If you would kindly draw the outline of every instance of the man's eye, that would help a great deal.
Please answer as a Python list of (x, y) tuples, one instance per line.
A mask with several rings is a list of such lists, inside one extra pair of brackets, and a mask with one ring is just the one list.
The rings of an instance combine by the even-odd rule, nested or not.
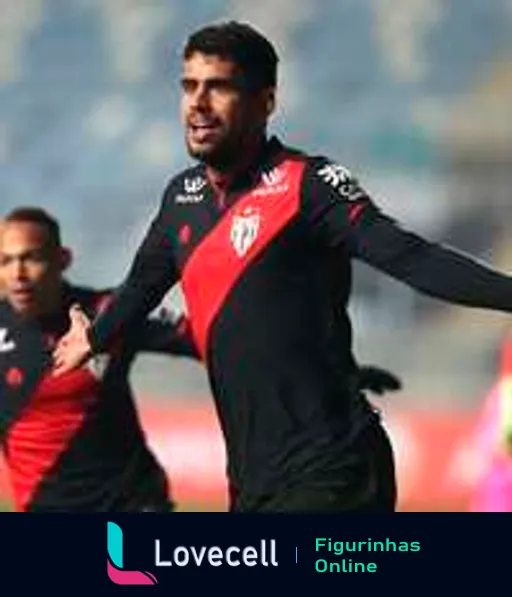
[(45, 256), (41, 254), (32, 254), (27, 256), (25, 260), (26, 262), (39, 264), (45, 262), (46, 260)]
[(224, 92), (233, 92), (238, 90), (238, 86), (236, 80), (227, 79), (225, 80), (220, 80), (216, 81), (212, 84), (212, 88), (219, 91)]
[(196, 85), (194, 81), (186, 80), (182, 80), (181, 84), (182, 90), (186, 93), (192, 93), (196, 87)]

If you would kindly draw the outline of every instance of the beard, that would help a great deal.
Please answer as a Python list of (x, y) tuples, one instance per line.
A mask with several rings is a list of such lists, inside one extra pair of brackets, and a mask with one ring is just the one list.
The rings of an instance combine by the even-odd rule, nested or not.
[(186, 138), (186, 145), (189, 155), (194, 159), (208, 166), (220, 171), (225, 171), (230, 169), (238, 160), (243, 149), (243, 145), (238, 138), (229, 137), (225, 137), (214, 143), (192, 143)]
[(210, 139), (206, 138), (195, 140), (191, 134), (185, 134), (185, 142), (189, 155), (194, 159), (220, 172), (226, 172), (232, 169), (238, 163), (259, 144), (266, 134), (266, 123), (252, 120), (246, 116), (232, 124), (230, 128), (224, 126), (221, 132)]

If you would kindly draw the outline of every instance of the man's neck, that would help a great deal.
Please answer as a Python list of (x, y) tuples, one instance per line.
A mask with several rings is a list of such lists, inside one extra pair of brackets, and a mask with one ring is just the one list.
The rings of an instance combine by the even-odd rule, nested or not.
[(253, 165), (257, 162), (263, 148), (267, 141), (265, 133), (247, 142), (244, 146), (239, 156), (229, 164), (223, 167), (207, 165), (206, 170), (209, 181), (216, 190), (220, 192), (224, 192), (232, 185), (233, 181), (251, 169)]
[(55, 295), (48, 302), (36, 317), (37, 322), (42, 326), (51, 325), (54, 321), (58, 320), (67, 314), (68, 302), (68, 289), (69, 287), (67, 283), (63, 281)]

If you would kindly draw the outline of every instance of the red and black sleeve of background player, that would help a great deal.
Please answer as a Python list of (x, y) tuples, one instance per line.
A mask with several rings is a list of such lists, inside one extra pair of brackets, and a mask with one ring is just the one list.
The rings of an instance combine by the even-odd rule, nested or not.
[(322, 243), (330, 247), (341, 246), (348, 248), (351, 255), (419, 291), (438, 299), (470, 307), (491, 309), (508, 312), (512, 311), (512, 278), (484, 265), (467, 255), (446, 246), (431, 242), (412, 232), (405, 230), (393, 219), (382, 213), (350, 173), (345, 178), (339, 173), (338, 178), (323, 169), (332, 164), (324, 158), (311, 160), (305, 174), (303, 194), (307, 218)]
[[(0, 353), (0, 442), (2, 442), (9, 428), (29, 404), (44, 375), (51, 366), (51, 355), (45, 346), (43, 336), (37, 326), (22, 321), (5, 302), (0, 302), (0, 329), (6, 330), (6, 339), (14, 344), (15, 349)], [(140, 323), (135, 334), (135, 350), (162, 353), (179, 356), (199, 358), (194, 344), (188, 321), (184, 316), (175, 321), (163, 315), (157, 318), (148, 319)]]
[(0, 358), (0, 442), (3, 441), (10, 426), (19, 416), (31, 399), (34, 392), (51, 360), (50, 355), (45, 349), (42, 335), (36, 328), (27, 323), (19, 322), (6, 303), (1, 303), (0, 308), (0, 328), (5, 329), (8, 335), (8, 339), (13, 342), (15, 346), (13, 350), (1, 353)]
[[(148, 352), (195, 358), (199, 358), (188, 319), (184, 314), (178, 315), (162, 307), (157, 314), (149, 318), (136, 321), (133, 325), (128, 327), (123, 334), (123, 344), (128, 343), (135, 352)], [(94, 300), (95, 306), (90, 316), (101, 315), (114, 299), (114, 290), (94, 291)]]

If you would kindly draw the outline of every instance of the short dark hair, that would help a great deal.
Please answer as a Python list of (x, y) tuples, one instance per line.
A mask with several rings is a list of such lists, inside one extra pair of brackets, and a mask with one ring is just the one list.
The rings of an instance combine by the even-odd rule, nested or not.
[(28, 207), (20, 207), (13, 210), (4, 217), (4, 222), (23, 222), (36, 224), (45, 228), (47, 232), (49, 244), (55, 247), (61, 247), (61, 239), (60, 226), (56, 219), (43, 209), (38, 207), (26, 206)]
[(277, 83), (277, 65), (279, 60), (276, 50), (270, 41), (250, 25), (233, 21), (208, 25), (192, 33), (187, 40), (183, 53), (183, 57), (186, 61), (196, 52), (208, 55), (216, 55), (234, 62), (242, 71), (246, 86), (251, 90), (259, 90), (266, 87), (275, 87)]

